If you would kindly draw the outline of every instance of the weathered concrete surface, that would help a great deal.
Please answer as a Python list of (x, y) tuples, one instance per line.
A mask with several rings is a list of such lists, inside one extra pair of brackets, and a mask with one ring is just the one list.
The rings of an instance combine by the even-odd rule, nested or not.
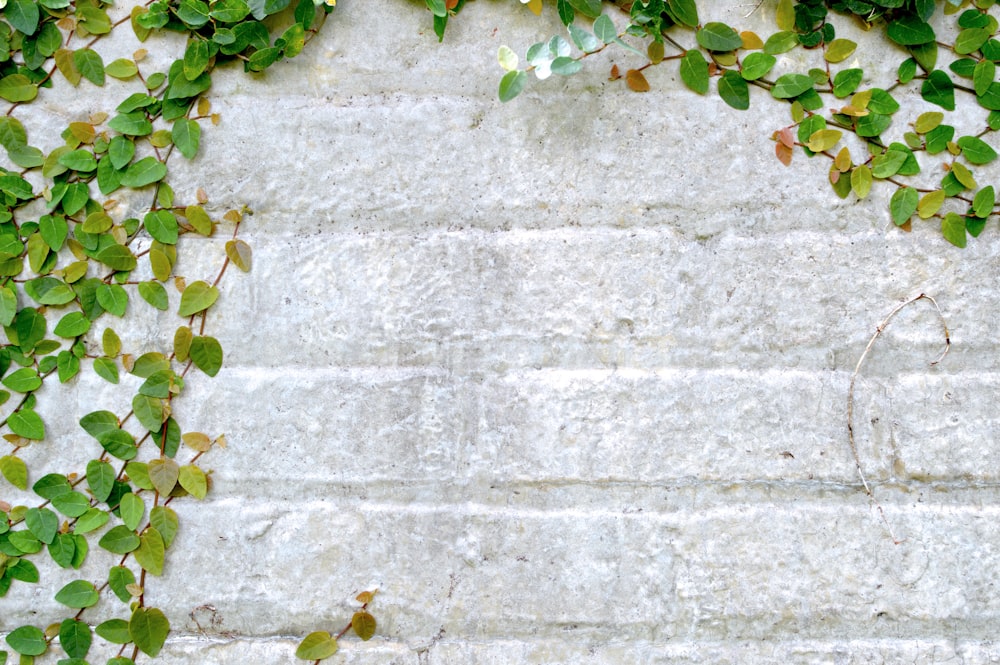
[[(378, 635), (366, 645), (347, 638), (333, 663), (997, 663), (995, 578), (1000, 564), (996, 391), (1000, 369), (994, 331), (1000, 296), (990, 281), (1000, 267), (995, 222), (964, 252), (947, 245), (929, 222), (907, 235), (893, 228), (881, 188), (866, 202), (836, 199), (824, 181), (828, 164), (797, 155), (790, 170), (775, 161), (769, 133), (788, 123), (787, 111), (754, 89), (754, 110), (744, 114), (682, 90), (672, 65), (647, 71), (654, 92), (639, 96), (605, 80), (610, 56), (571, 78), (536, 82), (510, 105), (495, 102), (498, 45), (523, 49), (559, 28), (495, 2), (471, 3), (438, 46), (419, 2), (342, 0), (330, 23), (300, 57), (251, 82), (236, 72), (217, 76), (212, 100), (223, 124), (206, 128), (199, 158), (176, 166), (179, 199), (204, 186), (217, 213), (247, 203), (254, 211), (242, 233), (255, 250), (252, 274), (230, 274), (210, 327), (227, 348), (226, 367), (214, 381), (195, 376), (177, 410), (185, 429), (227, 434), (231, 449), (210, 454), (214, 489), (203, 503), (177, 502), (183, 524), (163, 579), (148, 581), (150, 603), (167, 609), (175, 632), (159, 663), (292, 663), (295, 643), (313, 629), (339, 629), (350, 617), (356, 592), (377, 586)], [(925, 302), (903, 311), (876, 345), (857, 386), (858, 451), (893, 530), (907, 541), (896, 546), (860, 487), (845, 436), (849, 376), (876, 326), (900, 302), (923, 291), (935, 295), (947, 316), (954, 347), (944, 363), (930, 368), (943, 343), (938, 319)], [(15, 584), (0, 613), (0, 628), (60, 615), (45, 588)], [(702, 16), (766, 32), (772, 9), (711, 2)], [(149, 315), (121, 333), (140, 352), (172, 339), (174, 319)], [(89, 406), (62, 402), (45, 413), (70, 441), (84, 441), (73, 423)], [(222, 253), (221, 241), (203, 241), (201, 260), (186, 260), (177, 271), (197, 279)], [(25, 454), (34, 473), (69, 469), (40, 446)], [(108, 408), (123, 407), (131, 393), (85, 378), (106, 396)], [(59, 122), (97, 109), (59, 98)], [(99, 581), (109, 563), (96, 554), (84, 572)]]

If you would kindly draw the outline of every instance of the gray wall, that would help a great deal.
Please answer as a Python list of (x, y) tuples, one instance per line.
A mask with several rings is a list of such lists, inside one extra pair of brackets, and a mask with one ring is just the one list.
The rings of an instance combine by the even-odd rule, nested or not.
[[(342, 0), (322, 33), (300, 57), (251, 82), (237, 71), (217, 76), (212, 99), (224, 122), (204, 129), (202, 153), (173, 179), (180, 199), (205, 186), (216, 214), (245, 203), (255, 210), (242, 235), (255, 248), (253, 272), (229, 275), (210, 329), (227, 349), (226, 367), (214, 381), (195, 376), (177, 411), (185, 429), (227, 434), (231, 448), (210, 454), (214, 488), (204, 503), (176, 502), (183, 523), (163, 578), (148, 581), (148, 603), (167, 609), (175, 631), (158, 663), (287, 663), (306, 632), (343, 627), (361, 590), (377, 587), (378, 636), (366, 644), (347, 637), (333, 663), (986, 663), (1000, 660), (994, 641), (1000, 604), (994, 581), (1000, 563), (995, 414), (998, 241), (995, 221), (964, 252), (947, 244), (932, 221), (902, 234), (887, 216), (888, 189), (877, 186), (869, 201), (837, 200), (825, 180), (828, 161), (797, 156), (787, 170), (774, 157), (770, 133), (790, 122), (786, 106), (753, 89), (753, 111), (740, 112), (683, 90), (673, 64), (646, 71), (654, 91), (640, 96), (606, 79), (611, 63), (638, 64), (621, 50), (589, 59), (583, 74), (536, 83), (509, 105), (496, 102), (498, 45), (523, 50), (561, 29), (550, 8), (541, 20), (507, 2), (471, 2), (438, 45), (420, 3), (403, 0)], [(859, 484), (846, 437), (846, 401), (851, 372), (876, 326), (895, 305), (923, 291), (938, 298), (952, 331), (953, 351), (940, 366), (928, 367), (943, 344), (937, 317), (925, 301), (903, 311), (876, 345), (857, 385), (858, 450), (889, 521), (905, 542), (896, 546)], [(61, 574), (45, 567), (46, 586), (16, 585), (4, 602), (0, 627), (61, 618), (51, 595)], [(772, 1), (747, 18), (750, 5), (703, 1), (702, 16), (771, 34)], [(134, 349), (172, 340), (175, 318), (150, 316), (119, 330)], [(177, 272), (197, 279), (221, 257), (222, 239), (193, 247)], [(91, 406), (82, 402), (48, 407), (51, 426), (82, 443), (74, 421)], [(51, 95), (45, 106), (59, 125), (101, 108)], [(26, 454), (33, 473), (68, 468), (39, 445)], [(87, 378), (111, 407), (125, 404), (130, 394)], [(110, 562), (94, 553), (84, 575), (99, 581)]]

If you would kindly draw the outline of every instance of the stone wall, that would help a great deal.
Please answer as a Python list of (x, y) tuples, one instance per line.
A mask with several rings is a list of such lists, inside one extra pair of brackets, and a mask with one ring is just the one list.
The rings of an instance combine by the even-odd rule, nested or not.
[[(994, 221), (965, 251), (948, 245), (930, 221), (904, 234), (888, 219), (886, 187), (863, 202), (836, 199), (825, 180), (828, 161), (796, 155), (792, 169), (775, 160), (770, 134), (790, 122), (786, 108), (755, 88), (749, 113), (684, 90), (672, 64), (646, 71), (654, 90), (639, 95), (606, 78), (611, 63), (636, 64), (622, 51), (596, 57), (576, 77), (535, 82), (513, 103), (496, 102), (497, 46), (518, 50), (560, 31), (553, 11), (541, 20), (495, 0), (470, 3), (438, 45), (421, 2), (402, 0), (342, 0), (323, 31), (301, 56), (250, 82), (238, 72), (217, 76), (211, 100), (223, 123), (205, 129), (202, 152), (192, 163), (173, 166), (179, 199), (204, 186), (217, 213), (246, 203), (254, 212), (242, 232), (255, 251), (251, 274), (230, 274), (210, 328), (227, 349), (226, 368), (213, 380), (195, 379), (176, 410), (185, 428), (227, 434), (230, 448), (210, 454), (214, 489), (203, 503), (177, 502), (182, 527), (163, 578), (149, 581), (149, 602), (167, 610), (174, 629), (161, 663), (291, 663), (296, 642), (313, 629), (338, 630), (349, 619), (357, 592), (376, 587), (377, 637), (366, 644), (347, 637), (333, 663), (987, 663), (1000, 661), (995, 636), (1000, 604), (994, 578), (1000, 568), (996, 393), (1000, 250)], [(923, 291), (937, 298), (951, 328), (952, 353), (932, 368), (943, 342), (938, 317), (925, 301), (903, 310), (877, 343), (858, 380), (855, 421), (860, 455), (899, 546), (860, 487), (846, 435), (847, 392), (854, 366), (880, 321), (897, 305)], [(17, 585), (3, 602), (0, 629), (59, 616), (50, 586)], [(760, 7), (703, 1), (702, 16), (770, 34), (774, 3)], [(139, 347), (172, 327), (151, 318), (121, 333)], [(60, 125), (94, 109), (54, 96), (46, 107)], [(48, 417), (76, 440), (78, 412), (63, 404)], [(28, 461), (32, 472), (65, 467), (40, 447)], [(95, 553), (85, 572), (99, 581), (108, 562)], [(207, 266), (221, 254), (221, 241), (203, 241)], [(114, 403), (130, 396), (91, 380)], [(177, 272), (199, 274), (193, 261)]]

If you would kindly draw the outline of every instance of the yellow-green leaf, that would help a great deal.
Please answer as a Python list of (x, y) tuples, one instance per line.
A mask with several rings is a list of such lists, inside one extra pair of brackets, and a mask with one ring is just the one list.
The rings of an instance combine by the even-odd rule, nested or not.
[(335, 654), (338, 648), (337, 640), (325, 631), (318, 631), (310, 634), (299, 644), (295, 654), (297, 658), (305, 660), (319, 660), (327, 658)]
[(974, 190), (978, 187), (977, 183), (971, 171), (959, 162), (956, 162), (951, 165), (951, 171), (960, 184), (970, 190)]
[(919, 134), (924, 134), (931, 131), (940, 125), (943, 120), (944, 116), (943, 112), (932, 111), (922, 113), (918, 116), (914, 124), (914, 130)]
[(864, 199), (870, 192), (873, 180), (871, 171), (868, 166), (862, 164), (854, 168), (851, 173), (851, 186), (852, 190), (859, 199)]
[(252, 251), (249, 245), (241, 239), (234, 239), (226, 242), (225, 249), (227, 255), (231, 262), (244, 272), (249, 272), (251, 268), (252, 258)]
[(199, 500), (204, 499), (207, 493), (207, 478), (204, 472), (198, 467), (194, 465), (187, 465), (180, 468), (179, 473), (179, 483), (187, 492)]
[(932, 216), (938, 212), (944, 203), (946, 196), (944, 190), (937, 190), (926, 194), (921, 198), (917, 208), (917, 214), (922, 219), (926, 219)]
[(840, 140), (843, 134), (840, 130), (830, 129), (825, 129), (817, 131), (810, 135), (808, 143), (808, 148), (814, 152), (822, 152), (828, 150), (836, 145)]
[(825, 60), (830, 63), (839, 63), (851, 56), (857, 47), (856, 43), (847, 39), (833, 39), (827, 46), (824, 56)]

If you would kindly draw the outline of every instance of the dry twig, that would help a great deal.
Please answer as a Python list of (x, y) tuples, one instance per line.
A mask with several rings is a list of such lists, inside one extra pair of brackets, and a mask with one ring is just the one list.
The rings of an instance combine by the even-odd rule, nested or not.
[(851, 378), (848, 394), (847, 416), (848, 438), (851, 451), (855, 461), (858, 474), (866, 493), (875, 505), (895, 544), (899, 544), (904, 541), (897, 539), (886, 517), (884, 510), (875, 497), (862, 469), (860, 458), (854, 436), (853, 421), (854, 390), (856, 381), (862, 365), (878, 337), (883, 333), (891, 319), (900, 311), (906, 307), (920, 300), (929, 300), (934, 307), (942, 323), (945, 337), (945, 348), (939, 357), (929, 364), (935, 365), (942, 361), (950, 349), (950, 335), (942, 312), (934, 298), (922, 293), (921, 294), (899, 305), (893, 309), (877, 328), (858, 361)]

